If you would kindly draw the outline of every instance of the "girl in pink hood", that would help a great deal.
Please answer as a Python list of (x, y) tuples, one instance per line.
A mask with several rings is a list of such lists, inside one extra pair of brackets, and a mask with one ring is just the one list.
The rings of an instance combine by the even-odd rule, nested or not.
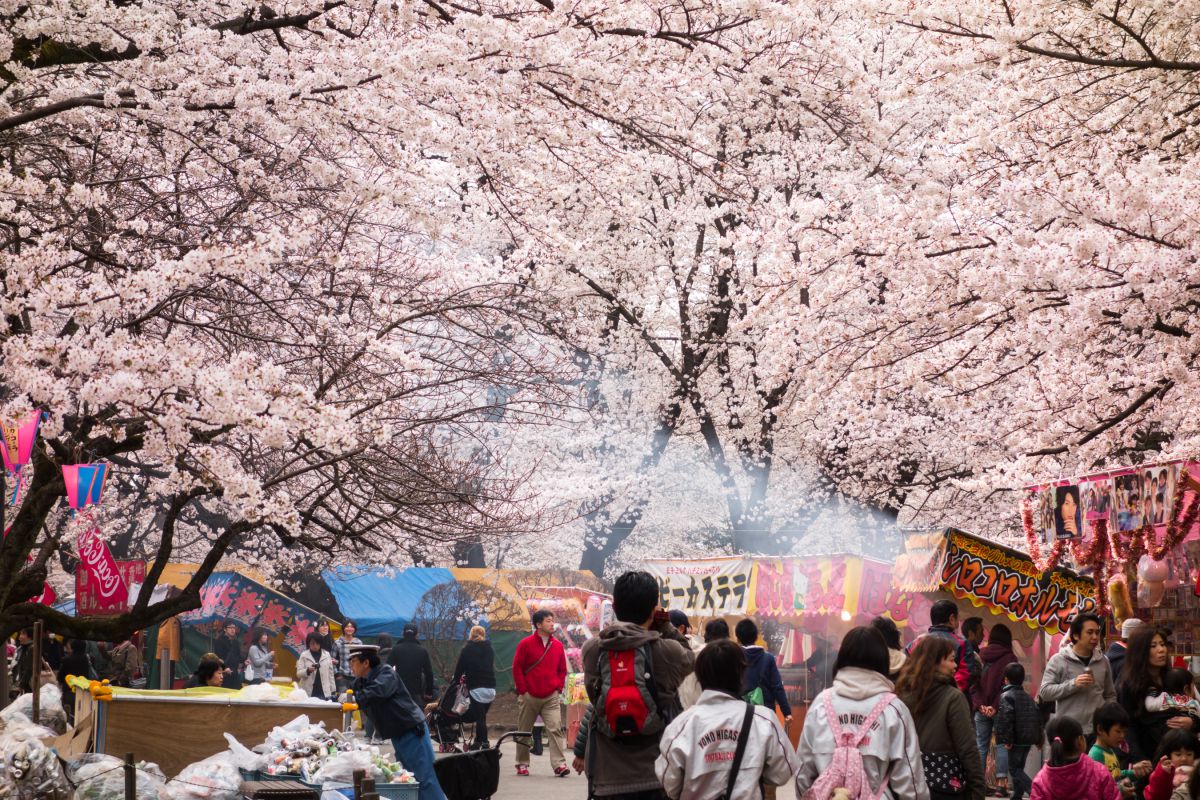
[(1051, 753), (1049, 763), (1041, 769), (1033, 781), (1029, 800), (1120, 800), (1121, 793), (1110, 772), (1101, 764), (1086, 756), (1086, 743), (1080, 723), (1071, 718), (1060, 716), (1055, 718), (1046, 726), (1046, 739), (1051, 742)]

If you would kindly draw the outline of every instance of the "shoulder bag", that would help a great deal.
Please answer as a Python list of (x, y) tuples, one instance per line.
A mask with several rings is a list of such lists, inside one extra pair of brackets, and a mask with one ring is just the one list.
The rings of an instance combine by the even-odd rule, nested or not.
[(738, 737), (735, 753), (726, 787), (721, 800), (731, 800), (736, 782), (744, 757), (753, 721), (755, 706), (751, 703), (747, 702), (742, 724)]

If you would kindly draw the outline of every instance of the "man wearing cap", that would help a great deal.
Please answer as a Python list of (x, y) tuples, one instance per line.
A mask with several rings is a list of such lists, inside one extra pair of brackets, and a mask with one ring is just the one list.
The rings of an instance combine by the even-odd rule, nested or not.
[(413, 623), (406, 623), (403, 628), (401, 641), (392, 647), (387, 663), (393, 668), (412, 698), (421, 703), (432, 702), (437, 694), (430, 655), (418, 640), (418, 627)]
[(1145, 626), (1145, 622), (1137, 618), (1128, 618), (1122, 624), (1120, 630), (1120, 638), (1114, 638), (1105, 654), (1109, 661), (1113, 679), (1115, 685), (1119, 680), (1127, 649), (1127, 641), (1134, 632)]
[(354, 677), (352, 685), (355, 703), (360, 711), (370, 717), (379, 736), (391, 740), (397, 760), (416, 777), (420, 785), (419, 800), (446, 800), (434, 771), (434, 755), (423, 713), (390, 666), (380, 664), (377, 646), (365, 645), (354, 645), (349, 652), (350, 669)]
[[(670, 623), (685, 640), (695, 656), (705, 647), (705, 641), (700, 637), (691, 633), (690, 621), (686, 614), (680, 609), (672, 609), (668, 613)], [(697, 702), (702, 691), (694, 672), (685, 676), (679, 686), (677, 695), (682, 709), (688, 709)]]

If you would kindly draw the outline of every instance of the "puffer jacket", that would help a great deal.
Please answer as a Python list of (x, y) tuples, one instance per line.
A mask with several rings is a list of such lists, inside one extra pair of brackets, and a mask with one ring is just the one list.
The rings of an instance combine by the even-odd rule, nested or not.
[[(892, 682), (882, 675), (871, 670), (848, 667), (839, 670), (832, 685), (814, 698), (805, 720), (797, 751), (799, 762), (796, 778), (797, 796), (801, 796), (830, 765), (836, 746), (831, 727), (826, 716), (825, 699), (827, 695), (843, 729), (853, 729), (876, 707), (881, 695), (895, 691)], [(891, 796), (897, 800), (925, 800), (930, 796), (925, 781), (916, 726), (908, 709), (898, 697), (889, 703), (874, 725), (870, 737), (860, 748), (865, 775), (873, 788), (878, 790), (886, 775)]]
[(952, 679), (939, 677), (927, 696), (923, 708), (912, 714), (918, 734), (920, 750), (923, 754), (944, 753), (955, 754), (962, 765), (966, 775), (966, 784), (963, 796), (969, 800), (982, 800), (986, 795), (984, 769), (976, 742), (976, 734), (968, 702), (965, 695), (957, 689)]
[(1036, 703), (1023, 688), (1013, 685), (1005, 685), (1001, 692), (994, 719), (994, 733), (997, 744), (1007, 744), (1019, 746), (1031, 746), (1040, 745), (1043, 740), (1041, 715)]
[[(1105, 655), (1096, 652), (1085, 660), (1080, 658), (1070, 646), (1051, 656), (1047, 664), (1038, 693), (1039, 700), (1056, 702), (1055, 716), (1071, 717), (1082, 725), (1085, 734), (1093, 733), (1093, 714), (1103, 703), (1113, 701), (1116, 697), (1110, 666)], [(1086, 688), (1075, 684), (1075, 680), (1089, 668), (1092, 672), (1094, 683)]]
[(1083, 754), (1076, 762), (1057, 767), (1045, 765), (1033, 780), (1029, 800), (1120, 800), (1121, 794), (1109, 771), (1103, 765)]
[[(599, 635), (585, 642), (581, 651), (586, 687), (590, 702), (597, 703), (602, 688), (599, 661), (605, 651), (630, 649), (646, 646), (650, 649), (653, 678), (657, 688), (658, 703), (663, 710), (673, 713), (679, 710), (677, 690), (684, 677), (693, 671), (695, 656), (679, 633), (665, 622), (660, 630), (650, 631), (634, 623), (616, 622), (606, 627)], [(625, 737), (619, 740), (606, 735), (595, 729), (593, 721), (593, 729), (589, 731), (586, 758), (591, 794), (599, 797), (656, 790), (660, 788), (655, 770), (661, 734)]]
[[(718, 691), (705, 690), (694, 706), (686, 710), (667, 727), (662, 737), (654, 771), (667, 796), (675, 800), (712, 800), (723, 796), (729, 781), (730, 772), (747, 706), (746, 701)], [(797, 770), (798, 762), (787, 737), (772, 709), (755, 706), (743, 759), (733, 787), (732, 798), (759, 798), (759, 778), (769, 785), (778, 786), (787, 782)]]

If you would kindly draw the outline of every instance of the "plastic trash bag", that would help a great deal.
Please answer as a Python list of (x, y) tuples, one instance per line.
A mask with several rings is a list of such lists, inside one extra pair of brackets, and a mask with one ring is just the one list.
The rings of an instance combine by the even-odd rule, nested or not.
[[(125, 789), (124, 766), (118, 759), (111, 759), (116, 762), (96, 760), (78, 767), (73, 763), (70, 770), (75, 777), (76, 786), (74, 800), (125, 800)], [(135, 780), (135, 800), (174, 800), (167, 788), (166, 778), (156, 764), (140, 762), (136, 765)]]
[(232, 753), (227, 752), (218, 754), (186, 767), (168, 785), (173, 800), (240, 800), (241, 774)]
[(251, 771), (260, 770), (265, 767), (267, 760), (266, 756), (254, 752), (243, 745), (231, 734), (227, 732), (223, 734), (229, 746), (228, 754), (233, 764), (240, 769)]
[(43, 737), (54, 736), (52, 731), (32, 724), (27, 717), (17, 712), (12, 712), (0, 724), (0, 800), (69, 800), (70, 790), (56, 753), (42, 742)]
[[(67, 717), (62, 702), (62, 693), (58, 684), (43, 684), (39, 690), (39, 724), (46, 726), (55, 734), (63, 734), (68, 730)], [(30, 692), (20, 696), (7, 707), (0, 711), (0, 720), (7, 722), (15, 715), (19, 714), (28, 719), (32, 718), (33, 697)]]

